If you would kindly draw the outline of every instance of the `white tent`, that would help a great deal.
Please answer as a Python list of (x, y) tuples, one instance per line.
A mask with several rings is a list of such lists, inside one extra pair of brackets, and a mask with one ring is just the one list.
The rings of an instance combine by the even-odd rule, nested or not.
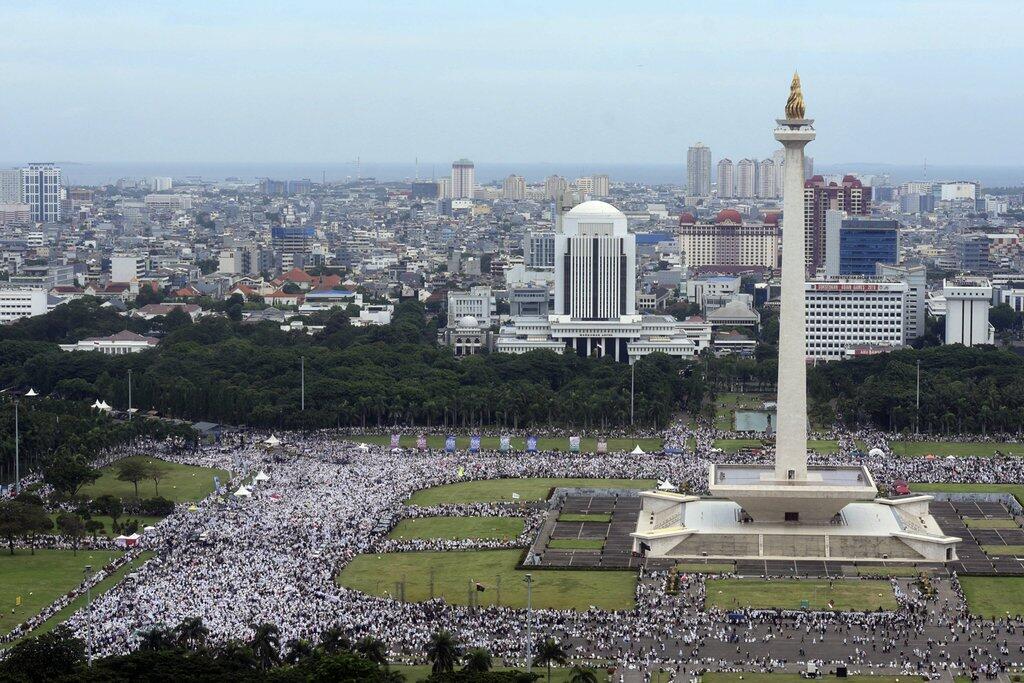
[(261, 482), (268, 481), (269, 477), (266, 473), (261, 470), (257, 475), (253, 477), (254, 482)]
[(884, 457), (884, 451), (881, 449), (876, 447), (869, 450), (868, 456), (872, 457)]
[(109, 412), (112, 410), (111, 406), (104, 401), (101, 401), (99, 406), (97, 407), (101, 410), (106, 411), (104, 412)]
[(358, 447), (357, 448), (362, 451), (367, 451), (369, 450), (369, 446), (365, 443), (360, 443)]
[(240, 486), (238, 490), (234, 492), (233, 496), (240, 497), (249, 497), (252, 495), (250, 490), (244, 486)]
[(94, 409), (102, 409), (103, 404), (101, 403), (99, 399), (96, 399), (92, 405), (90, 407)]
[(678, 487), (674, 485), (667, 479), (659, 482), (658, 490), (665, 491), (671, 491), (673, 492), (678, 491)]
[(641, 449), (639, 445), (637, 444), (631, 453), (632, 454), (637, 455), (641, 455), (646, 453)]
[(273, 434), (263, 442), (266, 446), (275, 447), (277, 446), (282, 442)]
[(156, 531), (156, 527), (151, 525), (147, 526), (145, 526), (143, 530), (146, 533), (151, 533)]

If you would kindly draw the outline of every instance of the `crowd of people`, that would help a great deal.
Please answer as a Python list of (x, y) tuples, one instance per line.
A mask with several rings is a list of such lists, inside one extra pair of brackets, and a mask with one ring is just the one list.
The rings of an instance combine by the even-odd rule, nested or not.
[[(706, 585), (703, 575), (686, 575), (680, 591), (670, 595), (663, 571), (639, 569), (633, 610), (524, 610), (501, 606), (463, 607), (437, 599), (411, 604), (338, 586), (334, 578), (356, 556), (365, 553), (529, 546), (544, 518), (543, 507), (495, 503), (456, 504), (420, 507), (405, 503), (416, 490), (465, 480), (542, 477), (665, 479), (697, 493), (706, 491), (709, 462), (770, 462), (772, 449), (737, 453), (717, 453), (713, 446), (721, 431), (676, 423), (664, 433), (667, 448), (678, 445), (684, 454), (453, 453), (357, 445), (330, 431), (283, 435), (284, 450), (266, 448), (263, 434), (239, 432), (216, 446), (194, 450), (179, 443), (139, 444), (109, 455), (108, 460), (141, 453), (194, 465), (224, 468), (233, 474), (223, 491), (187, 508), (182, 506), (142, 541), (156, 555), (68, 621), (77, 634), (90, 636), (97, 654), (115, 654), (135, 648), (143, 631), (157, 625), (172, 627), (189, 617), (201, 617), (214, 643), (249, 638), (258, 623), (273, 622), (281, 629), (282, 642), (298, 637), (315, 641), (328, 627), (341, 626), (353, 640), (368, 634), (386, 641), (393, 661), (418, 662), (431, 635), (441, 629), (451, 631), (465, 646), (484, 646), (507, 665), (523, 664), (528, 619), (535, 633), (560, 639), (574, 659), (606, 661), (644, 670), (666, 667), (678, 673), (735, 669), (770, 671), (808, 662), (874, 672), (938, 673), (952, 667), (957, 671), (996, 671), (1024, 659), (1024, 615), (986, 621), (969, 614), (956, 576), (935, 579), (938, 597), (924, 596), (911, 580), (892, 581), (898, 607), (892, 611), (862, 612), (705, 609)], [(812, 464), (866, 463), (879, 482), (905, 481), (1024, 482), (1024, 459), (1001, 457), (934, 459), (890, 457), (884, 433), (833, 433), (839, 452), (812, 455)], [(401, 518), (440, 516), (523, 516), (524, 533), (509, 539), (439, 541), (387, 538)], [(268, 473), (269, 481), (251, 484), (252, 497), (238, 498), (229, 493), (259, 470)], [(882, 450), (881, 456), (856, 448), (858, 442)]]

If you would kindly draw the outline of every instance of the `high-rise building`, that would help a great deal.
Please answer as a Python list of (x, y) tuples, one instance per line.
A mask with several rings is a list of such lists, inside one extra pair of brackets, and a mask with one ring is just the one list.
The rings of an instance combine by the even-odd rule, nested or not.
[(601, 198), (610, 196), (610, 180), (608, 174), (597, 174), (593, 176), (593, 196)]
[(450, 177), (444, 177), (437, 180), (438, 196), (441, 199), (452, 199), (452, 182)]
[(774, 164), (774, 181), (776, 193), (776, 197), (782, 197), (783, 177), (783, 169), (785, 161), (784, 150), (778, 150), (773, 153), (772, 160)]
[(568, 186), (566, 179), (556, 175), (551, 175), (545, 179), (545, 197), (549, 199), (558, 199), (564, 194)]
[(699, 142), (689, 148), (687, 154), (687, 192), (689, 196), (708, 197), (711, 193), (711, 152), (710, 148)]
[(61, 182), (62, 174), (60, 168), (48, 163), (33, 163), (21, 170), (22, 182), (22, 196), (24, 203), (30, 204), (32, 219), (37, 222), (56, 222), (60, 220), (61, 214)]
[(150, 180), (150, 189), (155, 192), (167, 191), (173, 188), (173, 179), (170, 177), (152, 177)]
[(718, 162), (717, 169), (717, 192), (719, 198), (732, 198), (734, 195), (734, 166), (731, 160), (727, 158), (723, 158)]
[(849, 218), (844, 211), (830, 210), (826, 214), (826, 244), (825, 273), (827, 277), (859, 275), (872, 277), (876, 272), (876, 263), (895, 265), (899, 259), (899, 221), (889, 219)]
[(803, 163), (804, 169), (804, 176), (805, 180), (813, 177), (814, 173), (814, 157), (806, 156)]
[(967, 273), (991, 273), (994, 265), (990, 259), (990, 241), (988, 235), (984, 233), (967, 233), (958, 235), (954, 239), (954, 253), (957, 266), (960, 271)]
[(593, 196), (594, 183), (593, 178), (594, 177), (586, 176), (575, 179), (574, 184), (575, 188), (578, 193), (581, 200), (584, 200), (588, 197)]
[(815, 176), (804, 182), (805, 261), (808, 269), (813, 272), (824, 265), (825, 253), (825, 231), (826, 215), (829, 210), (845, 211), (850, 216), (870, 216), (871, 189), (849, 174), (843, 178), (842, 183), (828, 182), (821, 176)]
[(900, 280), (907, 284), (908, 289), (905, 301), (904, 320), (904, 341), (909, 342), (924, 335), (926, 318), (927, 267), (923, 265), (909, 266), (901, 266), (876, 263), (876, 276), (892, 280)]
[(767, 268), (777, 268), (778, 250), (778, 236), (777, 215), (773, 216), (772, 222), (744, 224), (739, 213), (733, 209), (726, 209), (719, 212), (713, 222), (697, 222), (691, 213), (682, 213), (679, 220), (679, 249), (685, 260), (686, 266), (691, 268), (709, 266), (753, 266)]
[(757, 197), (765, 199), (771, 199), (776, 198), (778, 194), (775, 183), (776, 177), (776, 172), (774, 160), (766, 158), (760, 162), (758, 172), (758, 186)]
[(953, 279), (943, 281), (943, 294), (946, 306), (945, 327), (945, 344), (960, 344), (970, 346), (994, 343), (994, 330), (989, 321), (989, 311), (992, 299), (992, 286), (987, 278), (962, 276)]
[(23, 202), (23, 192), (22, 173), (21, 169), (0, 169), (0, 204), (19, 204)]
[(127, 255), (115, 255), (111, 257), (111, 281), (119, 283), (130, 283), (144, 276), (148, 268), (148, 258), (144, 255), (137, 255), (129, 254)]
[(858, 347), (870, 347), (876, 350), (901, 347), (904, 342), (904, 326), (905, 300), (908, 288), (906, 282), (854, 277), (805, 283), (806, 327), (806, 353), (808, 357), (827, 360), (840, 359), (858, 352)]
[(746, 199), (756, 197), (757, 160), (747, 158), (739, 161), (736, 168), (735, 193), (735, 197)]
[(435, 199), (439, 198), (439, 187), (437, 181), (417, 181), (412, 183), (411, 188), (411, 195), (412, 199)]
[(525, 177), (513, 174), (506, 177), (503, 184), (503, 198), (511, 200), (521, 200), (525, 199), (526, 187)]
[(627, 230), (627, 220), (621, 212), (600, 202), (587, 202), (566, 214), (561, 232), (555, 235), (555, 261), (558, 272), (555, 283), (555, 313), (583, 320), (617, 320), (620, 315), (635, 315), (636, 264), (636, 236)]
[(553, 268), (555, 264), (555, 238), (553, 232), (531, 232), (524, 234), (523, 244), (524, 260), (526, 267), (531, 269), (544, 268)]
[(456, 161), (452, 164), (451, 177), (451, 198), (456, 199), (473, 199), (475, 186), (475, 168), (473, 162), (467, 159), (463, 158)]

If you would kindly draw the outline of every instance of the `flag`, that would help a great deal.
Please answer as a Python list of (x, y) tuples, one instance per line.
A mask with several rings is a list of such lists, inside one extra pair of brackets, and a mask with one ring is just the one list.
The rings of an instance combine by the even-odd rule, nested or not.
[(470, 439), (470, 444), (469, 448), (470, 452), (476, 453), (480, 451), (481, 441), (481, 437), (478, 435), (473, 435)]
[(506, 435), (500, 437), (499, 448), (500, 452), (507, 453), (510, 449), (510, 438)]
[(527, 452), (537, 452), (537, 437), (532, 435), (527, 437), (526, 442), (526, 448)]
[(512, 495), (512, 499), (515, 500), (519, 500), (521, 497), (519, 493), (513, 492)]
[(459, 466), (457, 470), (457, 475), (460, 479), (461, 478), (463, 477), (465, 473), (465, 469), (463, 466)]
[(580, 436), (570, 436), (569, 439), (569, 451), (575, 453), (580, 453)]
[(446, 439), (445, 446), (445, 450), (448, 452), (454, 452), (456, 449), (456, 437), (453, 435), (449, 435)]
[(393, 450), (400, 447), (400, 434), (392, 434), (390, 438), (390, 446)]
[(596, 448), (597, 453), (602, 454), (607, 453), (607, 439), (602, 438), (597, 441)]
[(418, 436), (417, 443), (417, 448), (421, 451), (426, 450), (427, 446), (427, 440), (425, 435), (422, 434)]
[(22, 602), (22, 596), (18, 595), (16, 598), (16, 606), (21, 606)]

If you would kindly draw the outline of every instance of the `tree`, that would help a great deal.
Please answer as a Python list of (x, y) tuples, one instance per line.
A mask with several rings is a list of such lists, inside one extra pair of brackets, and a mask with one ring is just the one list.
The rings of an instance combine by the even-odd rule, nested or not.
[(289, 664), (295, 664), (314, 654), (315, 650), (310, 642), (304, 639), (291, 639), (286, 644), (286, 653), (284, 661)]
[(77, 556), (77, 550), (79, 546), (81, 538), (85, 535), (86, 531), (85, 524), (79, 515), (62, 513), (57, 518), (57, 525), (62, 535), (72, 539), (74, 556)]
[(205, 645), (210, 630), (204, 626), (203, 621), (200, 617), (191, 617), (182, 621), (175, 629), (176, 638), (178, 645), (187, 649), (195, 651), (201, 648)]
[(280, 661), (280, 630), (275, 624), (264, 623), (257, 626), (253, 637), (249, 644), (262, 670), (268, 670)]
[(387, 664), (387, 647), (383, 641), (372, 636), (364, 636), (354, 646), (354, 651), (366, 659), (379, 665), (383, 665)]
[(465, 661), (464, 670), (468, 672), (481, 673), (489, 671), (492, 667), (492, 657), (489, 651), (484, 648), (476, 647), (468, 650), (465, 655)]
[(173, 648), (175, 640), (172, 634), (168, 629), (159, 626), (155, 626), (141, 633), (139, 645), (139, 649), (145, 651), (159, 651)]
[(60, 679), (71, 676), (77, 666), (85, 661), (85, 643), (73, 635), (67, 626), (61, 625), (48, 633), (21, 641), (10, 650), (8, 655), (0, 664), (0, 679), (19, 681), (39, 681)]
[(164, 478), (169, 472), (170, 468), (162, 463), (154, 461), (147, 465), (147, 474), (148, 478), (154, 481), (155, 492), (158, 497), (159, 495), (158, 486), (160, 480)]
[(462, 651), (455, 638), (450, 632), (442, 630), (433, 634), (428, 642), (426, 652), (428, 660), (432, 664), (431, 671), (435, 674), (452, 672), (457, 662), (461, 659)]
[(142, 460), (137, 458), (127, 458), (117, 463), (117, 473), (116, 478), (120, 481), (130, 482), (134, 485), (135, 499), (139, 498), (138, 486), (139, 482), (150, 477), (149, 465)]
[(106, 515), (111, 517), (114, 524), (116, 525), (118, 519), (124, 512), (123, 506), (120, 499), (108, 494), (95, 498), (92, 502), (93, 508), (100, 514)]
[(26, 525), (26, 504), (13, 500), (0, 501), (0, 533), (7, 541), (11, 555), (14, 555), (14, 540), (25, 533)]
[(1007, 303), (1002, 303), (989, 309), (989, 320), (995, 329), (1000, 332), (1011, 329), (1017, 326), (1019, 314)]
[(351, 644), (349, 640), (346, 636), (344, 630), (337, 626), (332, 626), (324, 631), (321, 635), (320, 649), (326, 654), (331, 655), (350, 650)]
[(575, 665), (570, 672), (570, 676), (569, 683), (597, 683), (597, 676), (593, 669), (587, 667), (583, 667), (579, 665)]
[(538, 645), (533, 662), (533, 665), (546, 666), (548, 683), (551, 681), (551, 669), (553, 664), (564, 665), (568, 660), (567, 654), (560, 644), (557, 643), (554, 639), (549, 637), (544, 640)]
[(76, 495), (82, 487), (95, 481), (99, 478), (100, 474), (99, 470), (92, 467), (86, 459), (79, 455), (73, 456), (62, 456), (58, 455), (49, 458), (43, 470), (43, 480), (58, 491), (70, 496)]
[(99, 533), (105, 531), (105, 526), (101, 521), (90, 519), (85, 522), (84, 527), (87, 532), (92, 535), (95, 541)]

